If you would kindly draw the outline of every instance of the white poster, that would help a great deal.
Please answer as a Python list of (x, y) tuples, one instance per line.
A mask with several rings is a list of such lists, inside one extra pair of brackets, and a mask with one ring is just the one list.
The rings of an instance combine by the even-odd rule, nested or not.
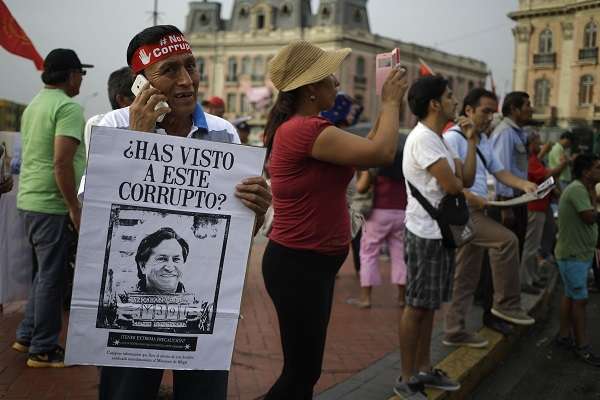
[(228, 370), (230, 366), (255, 215), (234, 196), (235, 186), (245, 178), (261, 175), (266, 150), (262, 148), (135, 132), (114, 128), (94, 127), (86, 178), (83, 209), (66, 351), (66, 363), (157, 368)]

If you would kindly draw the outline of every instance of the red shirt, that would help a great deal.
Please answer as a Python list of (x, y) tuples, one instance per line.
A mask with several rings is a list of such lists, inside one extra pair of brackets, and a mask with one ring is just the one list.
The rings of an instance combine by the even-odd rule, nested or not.
[[(546, 178), (546, 176), (549, 170), (547, 169), (539, 159), (536, 154), (532, 154), (529, 156), (528, 169), (528, 180), (537, 184), (542, 183)], [(545, 212), (549, 206), (551, 197), (549, 193), (545, 198), (528, 203), (528, 210), (530, 211)]]
[(396, 180), (383, 176), (377, 176), (375, 183), (373, 206), (376, 209), (398, 209), (405, 210), (407, 203), (406, 187), (405, 184), (404, 179)]
[(326, 254), (342, 254), (347, 251), (350, 239), (350, 223), (346, 195), (346, 189), (354, 173), (354, 169), (317, 160), (311, 157), (313, 144), (323, 129), (331, 125), (325, 118), (314, 116), (308, 117), (294, 116), (278, 128), (274, 139), (269, 168), (273, 199), (274, 217), (270, 239), (286, 247), (311, 250)]

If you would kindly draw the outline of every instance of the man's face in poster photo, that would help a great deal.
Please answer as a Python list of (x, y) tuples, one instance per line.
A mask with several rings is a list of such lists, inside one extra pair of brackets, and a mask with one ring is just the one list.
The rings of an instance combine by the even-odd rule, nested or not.
[(169, 239), (161, 242), (152, 250), (149, 258), (142, 270), (146, 277), (146, 290), (153, 292), (160, 292), (175, 293), (182, 276), (182, 268), (185, 262), (184, 260), (182, 248), (178, 241), (174, 239)]
[(167, 293), (171, 294), (184, 291), (185, 290), (181, 281), (183, 273), (182, 270), (187, 258), (189, 251), (189, 246), (171, 227), (164, 227), (147, 236), (141, 241), (135, 258), (138, 269), (138, 277), (140, 280), (138, 284), (138, 290), (151, 293)]

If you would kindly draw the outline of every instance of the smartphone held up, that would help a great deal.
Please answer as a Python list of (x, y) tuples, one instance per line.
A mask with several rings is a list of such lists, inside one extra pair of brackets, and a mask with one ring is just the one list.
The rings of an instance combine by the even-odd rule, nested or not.
[[(141, 91), (148, 81), (146, 77), (142, 74), (138, 74), (131, 88), (132, 93), (137, 97)], [(156, 104), (155, 109), (156, 111), (160, 108), (165, 108), (169, 107), (168, 103), (164, 101), (161, 101)], [(162, 114), (157, 118), (157, 122), (162, 122), (166, 114)]]
[(400, 63), (400, 48), (396, 48), (390, 52), (377, 54), (376, 57), (376, 94), (381, 97), (382, 89), (383, 85), (389, 74), (393, 68), (397, 67)]

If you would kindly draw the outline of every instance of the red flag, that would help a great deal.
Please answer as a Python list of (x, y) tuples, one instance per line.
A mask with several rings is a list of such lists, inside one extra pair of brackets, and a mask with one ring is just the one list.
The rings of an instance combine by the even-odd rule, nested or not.
[(43, 70), (43, 59), (37, 51), (30, 40), (14, 18), (5, 4), (3, 0), (0, 0), (0, 46), (4, 47), (7, 51), (19, 56), (32, 60), (39, 71)]
[(424, 76), (435, 75), (435, 73), (433, 71), (423, 59), (419, 58), (420, 63), (419, 72), (419, 76), (423, 77)]

